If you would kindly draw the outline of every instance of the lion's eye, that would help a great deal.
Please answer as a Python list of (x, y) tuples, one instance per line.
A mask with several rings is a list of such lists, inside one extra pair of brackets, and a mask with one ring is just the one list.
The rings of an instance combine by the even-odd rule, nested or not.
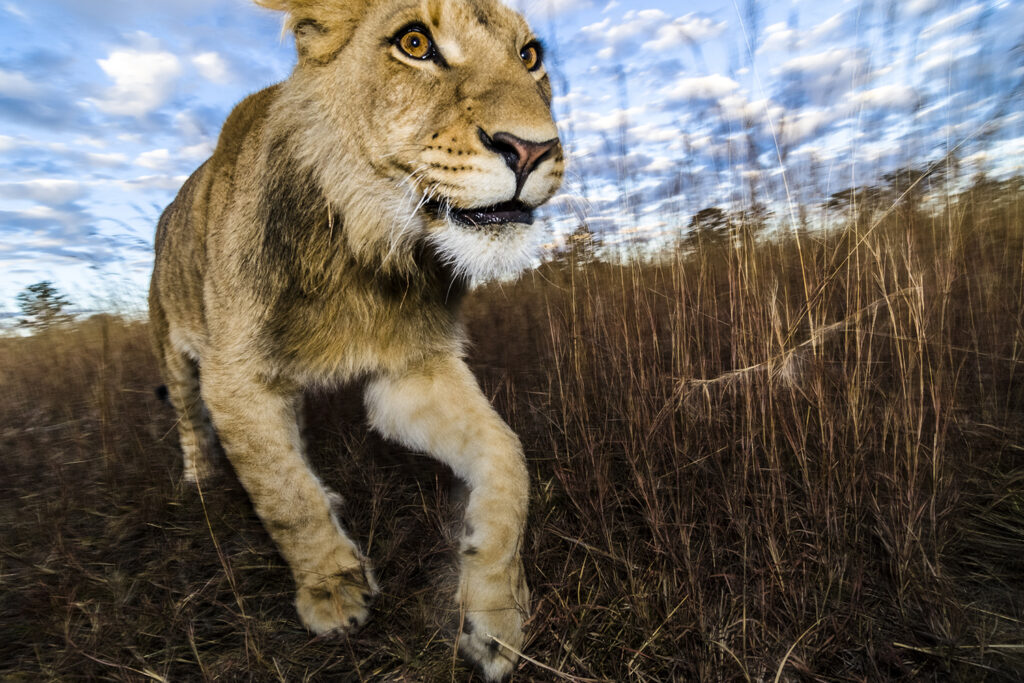
[(528, 70), (533, 71), (537, 69), (541, 64), (541, 49), (539, 44), (535, 43), (529, 43), (520, 50), (520, 56), (525, 65)]
[(396, 43), (401, 50), (410, 57), (417, 59), (424, 60), (431, 57), (433, 50), (433, 46), (429, 37), (422, 30), (416, 29), (412, 29), (401, 35)]

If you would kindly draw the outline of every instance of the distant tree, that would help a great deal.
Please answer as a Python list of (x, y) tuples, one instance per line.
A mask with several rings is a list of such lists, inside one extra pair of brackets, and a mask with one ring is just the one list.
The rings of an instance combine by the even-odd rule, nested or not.
[(51, 281), (42, 281), (29, 286), (16, 296), (18, 303), (24, 317), (18, 320), (19, 326), (39, 331), (64, 324), (74, 319), (71, 314), (64, 312), (71, 304), (63, 294), (55, 287)]
[(841, 211), (847, 211), (855, 208), (862, 211), (866, 209), (872, 210), (878, 207), (883, 199), (884, 191), (880, 187), (870, 185), (862, 187), (851, 187), (832, 194), (826, 204), (826, 208)]
[(884, 210), (886, 202), (887, 193), (884, 188), (873, 185), (867, 185), (860, 187), (851, 187), (832, 194), (824, 206), (828, 209), (835, 212), (844, 219), (863, 223), (872, 219), (879, 210)]
[(568, 254), (570, 259), (574, 264), (581, 265), (587, 264), (595, 260), (597, 251), (600, 246), (600, 240), (589, 228), (585, 223), (581, 223), (574, 232), (569, 235), (567, 240)]
[(1024, 176), (1016, 175), (1002, 180), (990, 178), (983, 173), (979, 173), (973, 179), (972, 184), (968, 189), (965, 194), (986, 202), (996, 203), (1011, 202), (1018, 202), (1022, 193), (1024, 193)]
[(990, 178), (982, 172), (974, 177), (971, 185), (960, 194), (959, 206), (964, 210), (963, 220), (965, 225), (979, 225), (996, 220), (1013, 223), (1024, 192), (1024, 176), (1015, 176), (1001, 180)]
[(689, 227), (700, 231), (711, 232), (719, 232), (728, 229), (729, 225), (728, 217), (722, 209), (717, 207), (708, 207), (697, 212), (690, 220)]
[(727, 218), (727, 222), (730, 228), (734, 228), (737, 224), (745, 231), (752, 233), (757, 233), (764, 230), (767, 226), (767, 222), (770, 218), (773, 212), (769, 207), (759, 202), (754, 201), (741, 210), (733, 213), (731, 220)]
[(881, 176), (887, 184), (885, 188), (887, 196), (887, 211), (894, 210), (896, 216), (902, 224), (913, 226), (924, 207), (924, 201), (928, 193), (943, 188), (947, 172), (956, 160), (948, 158), (943, 162), (933, 164), (926, 168), (903, 167)]
[(728, 244), (733, 225), (725, 211), (717, 207), (708, 207), (697, 212), (691, 219), (688, 226), (689, 230), (683, 241), (684, 246), (706, 248), (724, 246)]
[(926, 170), (914, 168), (901, 168), (883, 175), (883, 179), (888, 185), (888, 189), (894, 204), (898, 204), (911, 207), (917, 207), (921, 198), (930, 186), (930, 175)]

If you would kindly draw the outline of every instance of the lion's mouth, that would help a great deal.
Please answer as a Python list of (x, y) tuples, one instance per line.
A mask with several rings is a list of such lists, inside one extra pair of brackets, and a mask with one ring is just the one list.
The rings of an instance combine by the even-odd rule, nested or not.
[(460, 209), (443, 202), (431, 202), (426, 205), (429, 210), (442, 219), (449, 219), (465, 225), (477, 227), (512, 223), (529, 225), (533, 223), (534, 218), (532, 209), (519, 201), (511, 201), (487, 207), (481, 207), (469, 209)]

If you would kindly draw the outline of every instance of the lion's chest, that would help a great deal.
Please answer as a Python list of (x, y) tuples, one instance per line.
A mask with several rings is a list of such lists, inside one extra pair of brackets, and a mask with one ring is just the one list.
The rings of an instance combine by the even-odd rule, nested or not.
[(309, 381), (343, 380), (369, 372), (401, 368), (427, 355), (455, 352), (460, 344), (457, 307), (464, 288), (449, 285), (447, 291), (442, 290), (441, 283), (423, 279), (368, 277), (348, 273), (320, 291), (282, 291), (272, 307), (261, 331), (261, 347), (291, 368), (292, 373)]

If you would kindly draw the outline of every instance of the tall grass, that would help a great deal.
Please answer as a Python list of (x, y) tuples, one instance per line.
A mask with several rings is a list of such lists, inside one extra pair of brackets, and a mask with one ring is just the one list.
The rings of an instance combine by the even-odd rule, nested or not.
[[(655, 258), (606, 263), (580, 248), (513, 283), (482, 287), (467, 302), (471, 362), (488, 395), (524, 441), (534, 479), (525, 560), (535, 599), (521, 680), (1019, 680), (1024, 670), (1024, 196), (1017, 186), (980, 184), (938, 207), (844, 214), (842, 230), (767, 232), (741, 221), (723, 242), (679, 245)], [(172, 414), (150, 395), (158, 379), (143, 325), (103, 318), (33, 338), (2, 340), (0, 357), (0, 521), (4, 528), (0, 556), (0, 672), (26, 678), (333, 680), (465, 680), (473, 675), (451, 656), (457, 617), (449, 601), (460, 495), (449, 472), (429, 460), (382, 441), (366, 430), (356, 386), (307, 399), (310, 457), (327, 482), (348, 499), (341, 517), (377, 566), (384, 594), (368, 627), (346, 639), (310, 639), (292, 614), (290, 576), (231, 477), (201, 498), (180, 483)]]

